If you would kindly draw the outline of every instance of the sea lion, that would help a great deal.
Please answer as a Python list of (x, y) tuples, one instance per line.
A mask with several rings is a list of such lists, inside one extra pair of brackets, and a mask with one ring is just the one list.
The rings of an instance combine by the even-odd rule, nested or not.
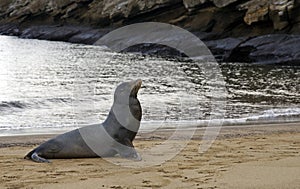
[(142, 109), (139, 101), (137, 98), (137, 94), (142, 84), (142, 80), (138, 80), (121, 83), (116, 89), (114, 95), (114, 101), (108, 116), (105, 121), (101, 124), (90, 125), (59, 135), (54, 138), (47, 141), (28, 153), (24, 158), (32, 160), (36, 162), (51, 162), (47, 159), (85, 158), (104, 157), (110, 157), (119, 154), (121, 157), (136, 160), (141, 160), (140, 156), (136, 151), (132, 143), (136, 135), (139, 128), (142, 115)]

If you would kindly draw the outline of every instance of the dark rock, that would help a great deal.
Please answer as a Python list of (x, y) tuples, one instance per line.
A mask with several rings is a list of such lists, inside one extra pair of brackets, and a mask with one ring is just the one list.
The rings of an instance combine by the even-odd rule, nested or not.
[(300, 35), (275, 34), (271, 35), (266, 35), (252, 38), (241, 43), (235, 48), (231, 52), (229, 57), (224, 61), (231, 62), (243, 62), (265, 64), (281, 64), (300, 65)]
[(201, 32), (197, 31), (199, 32), (192, 31), (191, 33), (200, 39), (200, 40), (205, 41), (210, 41), (215, 40), (220, 38), (220, 37), (217, 33), (209, 32)]
[(218, 62), (223, 62), (229, 58), (231, 51), (241, 43), (246, 38), (227, 38), (223, 39), (210, 41), (206, 41), (205, 43), (215, 57)]
[(104, 29), (95, 29), (88, 27), (68, 26), (52, 25), (48, 25), (32, 26), (24, 29), (20, 28), (17, 24), (6, 24), (4, 25), (0, 25), (0, 35), (7, 35), (18, 36), (22, 38), (31, 39), (37, 39), (55, 41), (61, 41), (75, 43), (90, 44), (90, 45), (94, 43), (100, 38), (113, 29), (108, 28)]
[(110, 29), (101, 29), (103, 30), (97, 29), (89, 29), (82, 31), (82, 32), (75, 35), (70, 38), (69, 39), (68, 41), (72, 43), (91, 44), (89, 45), (93, 44), (99, 39), (110, 31)]
[(184, 60), (181, 58), (186, 58), (187, 56), (183, 53), (175, 49), (164, 45), (156, 44), (149, 44), (145, 43), (147, 44), (141, 44), (135, 45), (123, 50), (122, 52), (139, 53), (137, 54), (152, 56), (164, 58), (169, 59)]
[(19, 36), (21, 32), (20, 31), (17, 24), (3, 24), (5, 25), (0, 25), (0, 34), (3, 35), (15, 36)]
[(72, 27), (64, 26), (65, 27), (57, 26), (33, 26), (28, 28), (23, 31), (22, 32), (20, 36), (22, 38), (30, 38), (47, 40), (56, 41), (63, 41), (68, 42), (71, 37), (81, 32), (81, 28)]

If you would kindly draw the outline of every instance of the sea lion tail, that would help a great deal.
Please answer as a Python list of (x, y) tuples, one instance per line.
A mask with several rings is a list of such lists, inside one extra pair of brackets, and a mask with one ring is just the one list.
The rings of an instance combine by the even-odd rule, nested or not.
[(46, 159), (41, 157), (40, 157), (34, 150), (30, 152), (23, 158), (25, 159), (29, 159), (35, 162), (42, 163), (50, 163), (50, 161)]

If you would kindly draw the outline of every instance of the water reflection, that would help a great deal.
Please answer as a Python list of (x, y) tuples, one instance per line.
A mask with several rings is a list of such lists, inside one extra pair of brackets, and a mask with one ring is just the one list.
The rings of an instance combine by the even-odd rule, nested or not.
[[(143, 109), (143, 122), (160, 121), (204, 120), (209, 119), (211, 109), (211, 99), (217, 97), (209, 92), (221, 83), (207, 79), (207, 73), (196, 64), (189, 62), (180, 62), (127, 54), (120, 54), (107, 52), (100, 47), (53, 42), (33, 40), (27, 40), (0, 36), (0, 129), (39, 128), (55, 128), (81, 126), (83, 124), (98, 123), (105, 119), (112, 103), (113, 92), (118, 83), (127, 80), (142, 78), (144, 83), (139, 96)], [(298, 111), (300, 102), (300, 76), (299, 67), (260, 66), (245, 64), (221, 64), (222, 73), (225, 81), (228, 93), (226, 113), (225, 118), (240, 118), (263, 114), (267, 111), (280, 112), (284, 109), (290, 110), (294, 113)]]

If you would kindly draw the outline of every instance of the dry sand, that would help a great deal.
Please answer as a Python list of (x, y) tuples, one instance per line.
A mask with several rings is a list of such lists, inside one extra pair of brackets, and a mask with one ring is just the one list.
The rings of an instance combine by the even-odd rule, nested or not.
[[(156, 166), (135, 168), (129, 168), (113, 164), (101, 158), (85, 159), (52, 160), (51, 164), (41, 164), (22, 159), (25, 154), (41, 142), (53, 136), (49, 135), (29, 136), (0, 137), (0, 188), (74, 188), (171, 188), (264, 188), (300, 188), (300, 122), (290, 124), (279, 124), (255, 126), (249, 126), (223, 127), (219, 136), (208, 151), (201, 155), (198, 151), (204, 129), (198, 129), (192, 140), (188, 144), (177, 156)], [(157, 133), (140, 134), (135, 141), (136, 149), (147, 149), (160, 144), (170, 135), (171, 131), (161, 131)], [(157, 159), (163, 159), (166, 154), (162, 151), (155, 155)], [(179, 139), (173, 142), (178, 143), (185, 142)], [(110, 158), (122, 162), (121, 158)]]

